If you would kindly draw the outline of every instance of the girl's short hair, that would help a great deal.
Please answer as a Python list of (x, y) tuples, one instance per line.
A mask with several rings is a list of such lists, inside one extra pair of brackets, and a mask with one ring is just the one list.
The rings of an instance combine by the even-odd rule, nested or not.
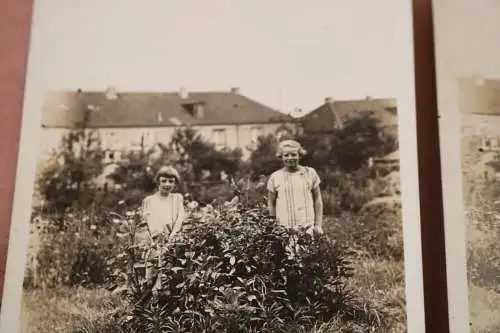
[(281, 158), (285, 149), (296, 149), (300, 156), (303, 156), (307, 154), (307, 151), (302, 147), (300, 143), (294, 140), (284, 140), (279, 143), (276, 155), (279, 158)]
[(167, 176), (173, 177), (175, 178), (177, 183), (181, 182), (180, 181), (180, 175), (176, 169), (170, 166), (162, 166), (157, 172), (154, 178), (155, 183), (158, 183), (160, 177), (162, 176), (169, 177)]

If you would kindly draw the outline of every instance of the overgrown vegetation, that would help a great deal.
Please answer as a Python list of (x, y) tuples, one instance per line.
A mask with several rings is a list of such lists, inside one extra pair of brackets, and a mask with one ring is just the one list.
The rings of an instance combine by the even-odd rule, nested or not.
[[(303, 163), (317, 168), (322, 180), (322, 190), (325, 208), (325, 235), (313, 237), (302, 230), (284, 230), (268, 217), (264, 206), (266, 177), (280, 165), (275, 156), (277, 140), (274, 135), (262, 136), (248, 161), (243, 161), (239, 150), (219, 151), (190, 128), (177, 131), (171, 141), (148, 150), (123, 151), (121, 162), (107, 163), (96, 134), (81, 129), (73, 131), (64, 140), (60, 150), (39, 173), (37, 188), (44, 204), (33, 210), (32, 259), (27, 267), (25, 286), (26, 299), (42, 304), (73, 290), (94, 290), (114, 300), (104, 317), (96, 310), (88, 309), (78, 316), (77, 324), (51, 323), (34, 325), (28, 332), (42, 332), (49, 324), (58, 325), (61, 332), (399, 332), (405, 332), (403, 254), (400, 203), (391, 201), (365, 206), (376, 197), (392, 195), (383, 179), (373, 179), (367, 164), (368, 157), (381, 156), (397, 148), (396, 139), (381, 134), (375, 121), (368, 118), (353, 121), (337, 132), (319, 136), (295, 136), (309, 152)], [(139, 248), (134, 241), (134, 231), (139, 222), (136, 210), (142, 198), (154, 189), (152, 178), (159, 165), (170, 164), (178, 168), (185, 180), (179, 190), (184, 193), (189, 213), (189, 222), (173, 244), (160, 243), (151, 248)], [(159, 269), (155, 280), (145, 280), (144, 267), (151, 264)]]
[(486, 333), (499, 331), (500, 323), (498, 312), (498, 306), (500, 302), (499, 290), (500, 274), (500, 234), (499, 223), (500, 219), (499, 208), (500, 193), (497, 180), (492, 177), (485, 177), (486, 168), (485, 164), (490, 158), (497, 159), (492, 152), (482, 152), (478, 150), (480, 139), (479, 135), (462, 138), (463, 153), (462, 160), (465, 207), (466, 211), (467, 263), (469, 286), (470, 315), (471, 331), (475, 333)]

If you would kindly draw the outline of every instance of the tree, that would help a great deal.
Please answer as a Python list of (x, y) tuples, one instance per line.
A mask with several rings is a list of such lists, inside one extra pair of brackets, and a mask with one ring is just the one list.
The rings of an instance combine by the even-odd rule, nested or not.
[(252, 179), (256, 179), (262, 175), (268, 176), (274, 171), (281, 167), (281, 162), (276, 156), (278, 143), (279, 143), (277, 138), (274, 134), (270, 134), (265, 136), (261, 136), (257, 138), (257, 145), (256, 149), (251, 152), (250, 159), (250, 168), (252, 175)]
[(192, 128), (178, 129), (174, 134), (167, 148), (170, 154), (177, 156), (175, 164), (180, 170), (183, 175), (183, 179), (190, 181), (201, 181), (204, 177), (204, 171), (210, 171), (209, 179), (218, 180), (222, 171), (229, 176), (234, 176), (240, 170), (242, 153), (240, 149), (236, 149), (232, 150), (228, 148), (221, 150), (217, 150), (214, 144), (207, 141)]
[(304, 159), (304, 163), (308, 163), (314, 166), (323, 168), (336, 169), (348, 173), (356, 171), (365, 166), (369, 158), (378, 156), (382, 156), (396, 150), (398, 146), (397, 142), (397, 138), (386, 133), (382, 130), (378, 119), (370, 116), (363, 116), (356, 118), (351, 118), (344, 123), (343, 127), (328, 134), (322, 134), (310, 135), (304, 134), (297, 138), (304, 146), (309, 153)]
[(37, 189), (45, 202), (44, 210), (48, 210), (58, 213), (62, 213), (69, 207), (75, 205), (80, 206), (84, 206), (93, 200), (96, 188), (94, 180), (102, 174), (103, 168), (102, 164), (103, 154), (100, 145), (100, 141), (98, 133), (80, 128), (70, 130), (66, 135), (62, 137), (59, 147), (49, 158), (46, 164), (42, 169), (37, 178)]

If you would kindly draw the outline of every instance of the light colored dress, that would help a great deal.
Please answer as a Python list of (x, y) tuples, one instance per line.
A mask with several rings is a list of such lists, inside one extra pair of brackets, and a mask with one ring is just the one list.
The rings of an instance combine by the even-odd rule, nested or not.
[[(142, 204), (142, 213), (149, 230), (145, 229), (139, 231), (136, 235), (136, 242), (142, 247), (148, 248), (152, 240), (150, 235), (152, 235), (179, 230), (185, 217), (185, 212), (183, 198), (182, 194), (176, 193), (171, 193), (167, 196), (161, 196), (158, 192), (145, 198)], [(146, 266), (145, 277), (148, 280), (157, 275), (158, 272), (155, 266), (150, 263)], [(156, 290), (160, 284), (160, 279), (157, 279), (153, 289)], [(149, 256), (147, 253), (145, 255)]]
[(291, 228), (300, 226), (309, 227), (313, 226), (315, 217), (312, 190), (320, 184), (320, 179), (314, 168), (303, 166), (299, 166), (298, 170), (294, 172), (289, 172), (284, 169), (280, 169), (274, 172), (269, 178), (267, 188), (268, 190), (277, 194), (276, 209), (276, 216), (279, 224)]
[(149, 196), (144, 199), (142, 205), (142, 211), (143, 217), (152, 235), (169, 231), (179, 228), (182, 223), (185, 216), (185, 212), (183, 198), (182, 194), (176, 193), (171, 193), (167, 196), (162, 196), (158, 193)]

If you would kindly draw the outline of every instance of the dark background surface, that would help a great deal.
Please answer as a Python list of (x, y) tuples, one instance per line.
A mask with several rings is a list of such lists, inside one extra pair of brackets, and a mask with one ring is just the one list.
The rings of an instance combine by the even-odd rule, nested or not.
[[(426, 333), (449, 333), (445, 261), (444, 232), (438, 129), (438, 117), (436, 92), (433, 35), (432, 0), (413, 0), (413, 14), (414, 34), (416, 95), (419, 167), (422, 246), (423, 250), (425, 304), (426, 314)], [(0, 283), (0, 295), (2, 293), (11, 217), (21, 119), (32, 10), (32, 0), (0, 0), (0, 150), (1, 154), (0, 163)]]

